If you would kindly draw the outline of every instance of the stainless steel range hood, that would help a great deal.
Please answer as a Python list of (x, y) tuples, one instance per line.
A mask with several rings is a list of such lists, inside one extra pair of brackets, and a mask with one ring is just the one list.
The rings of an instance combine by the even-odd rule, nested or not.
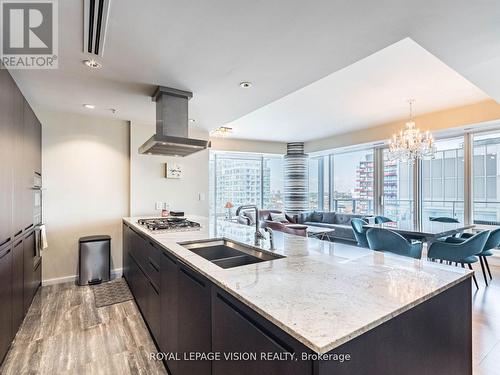
[(191, 92), (179, 90), (171, 88), (159, 86), (151, 99), (156, 102), (156, 133), (139, 148), (139, 153), (144, 154), (172, 156), (181, 156), (183, 157), (210, 147), (210, 141), (188, 138), (188, 101), (192, 96)]

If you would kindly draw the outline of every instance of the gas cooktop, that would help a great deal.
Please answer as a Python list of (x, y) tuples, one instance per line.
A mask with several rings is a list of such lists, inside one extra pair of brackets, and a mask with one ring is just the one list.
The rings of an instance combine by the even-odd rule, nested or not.
[(200, 224), (189, 220), (185, 218), (181, 217), (169, 217), (165, 218), (160, 218), (139, 219), (137, 223), (147, 228), (148, 230), (158, 232), (156, 231), (167, 232), (183, 231), (200, 230)]

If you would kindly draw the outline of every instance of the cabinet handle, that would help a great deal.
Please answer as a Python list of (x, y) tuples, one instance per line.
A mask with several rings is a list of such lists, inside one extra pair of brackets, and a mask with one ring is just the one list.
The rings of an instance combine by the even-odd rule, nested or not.
[(20, 246), (18, 245), (22, 244), (23, 240), (22, 239), (18, 241), (14, 246), (15, 247)]
[(8, 237), (7, 239), (0, 243), (0, 247), (8, 243), (11, 239), (11, 237)]
[(281, 348), (284, 352), (293, 353), (296, 351), (280, 339), (275, 335), (269, 331), (256, 321), (221, 294), (217, 293), (217, 297), (243, 319), (245, 320), (261, 333), (265, 336), (277, 346)]
[(181, 266), (180, 271), (183, 273), (188, 277), (194, 281), (198, 284), (203, 287), (205, 287), (205, 283), (204, 283), (200, 280), (199, 280), (193, 275), (189, 272), (183, 268)]
[(157, 288), (152, 281), (148, 278), (147, 279), (148, 281), (151, 286), (157, 295), (159, 295), (159, 290), (158, 292)]
[(154, 263), (152, 259), (148, 257), (148, 263), (156, 272), (160, 272), (160, 267)]
[(0, 254), (0, 259), (4, 258), (6, 255), (10, 253), (11, 249), (10, 248), (8, 249), (1, 255)]
[(25, 230), (27, 230), (33, 227), (35, 225), (33, 224), (28, 225), (30, 226), (25, 227)]
[(21, 228), (19, 231), (15, 233), (14, 237), (16, 237), (21, 234), (23, 230)]

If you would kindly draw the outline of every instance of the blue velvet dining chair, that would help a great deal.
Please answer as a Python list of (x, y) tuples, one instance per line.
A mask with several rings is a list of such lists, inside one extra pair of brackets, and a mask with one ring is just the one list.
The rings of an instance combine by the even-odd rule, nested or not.
[(439, 222), (444, 223), (459, 223), (459, 220), (455, 218), (449, 217), (429, 217), (429, 221)]
[[(469, 269), (473, 270), (472, 264), (478, 261), (477, 255), (482, 252), (490, 234), (489, 230), (478, 233), (467, 239), (449, 237), (442, 241), (436, 241), (431, 244), (428, 251), (428, 259), (437, 260), (448, 262), (450, 264), (454, 263), (459, 264), (464, 268), (466, 263)], [(473, 274), (473, 279), (477, 288), (479, 289), (476, 277)]]
[(421, 259), (422, 249), (422, 242), (412, 240), (408, 240), (396, 232), (387, 229), (377, 228), (372, 228), (367, 231), (367, 238), (370, 249), (378, 251), (389, 252), (417, 259)]
[(381, 216), (376, 216), (375, 219), (375, 224), (381, 224), (390, 222), (394, 222), (395, 221), (387, 217)]
[[(494, 255), (492, 250), (500, 246), (500, 228), (491, 231), (487, 241), (486, 242), (482, 251), (477, 255), (479, 259), (481, 266), (486, 285), (488, 285), (486, 270), (487, 270), (490, 280), (492, 280), (491, 270), (490, 270), (487, 257)], [(459, 239), (465, 240), (475, 235), (472, 233), (463, 233)]]
[(368, 223), (366, 222), (368, 221), (358, 218), (355, 218), (351, 219), (351, 224), (357, 243), (358, 246), (368, 248), (369, 246), (366, 235), (367, 229), (363, 226)]

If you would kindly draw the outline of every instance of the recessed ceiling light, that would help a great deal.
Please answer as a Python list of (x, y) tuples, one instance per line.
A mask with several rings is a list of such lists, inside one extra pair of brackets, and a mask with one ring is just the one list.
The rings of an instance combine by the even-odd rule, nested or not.
[(210, 135), (216, 137), (224, 137), (228, 136), (232, 133), (233, 129), (230, 127), (222, 126), (215, 129), (210, 132)]
[(252, 84), (251, 82), (243, 81), (245, 82), (241, 82), (240, 85), (239, 83), (240, 87), (245, 88), (249, 88), (253, 85)]
[(93, 59), (87, 59), (82, 62), (88, 67), (94, 69), (98, 69), (102, 67), (102, 64)]
[(95, 105), (91, 104), (83, 104), (83, 108), (84, 107), (88, 109), (95, 109)]
[(191, 118), (189, 120), (190, 123), (194, 123), (197, 121), (195, 119)]

